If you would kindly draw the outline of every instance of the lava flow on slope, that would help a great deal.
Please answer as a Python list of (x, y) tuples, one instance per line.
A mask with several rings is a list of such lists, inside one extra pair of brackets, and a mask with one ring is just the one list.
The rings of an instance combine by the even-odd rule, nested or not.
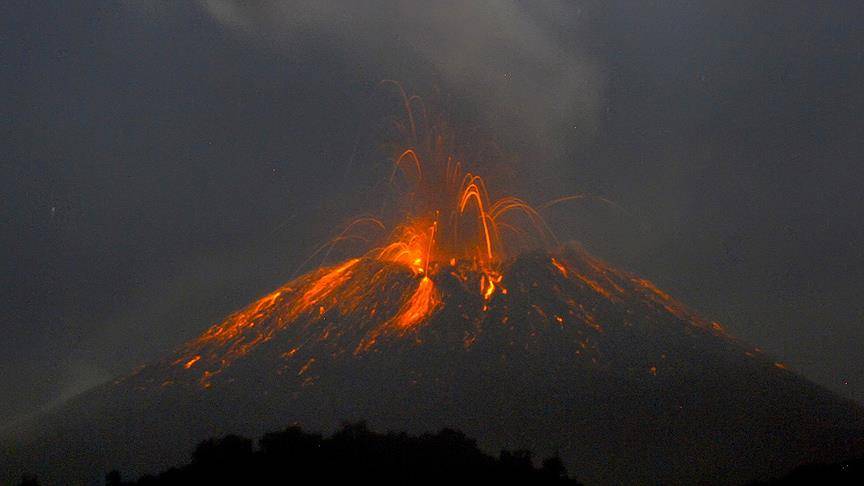
[[(453, 135), (441, 120), (433, 120), (417, 96), (408, 96), (398, 83), (391, 83), (399, 89), (407, 119), (394, 121), (398, 139), (408, 141), (394, 154), (388, 184), (396, 192), (397, 208), (393, 208), (391, 222), (382, 217), (362, 217), (353, 222), (319, 250), (328, 249), (350, 238), (369, 240), (377, 235), (384, 242), (360, 256), (315, 270), (282, 286), (208, 330), (201, 337), (186, 345), (171, 365), (199, 374), (199, 383), (206, 388), (227, 367), (289, 326), (300, 326), (310, 330), (321, 326), (324, 337), (351, 336), (357, 341), (341, 343), (354, 353), (370, 351), (382, 337), (414, 335), (443, 305), (441, 279), (454, 278), (468, 288), (474, 288), (482, 298), (482, 312), (489, 311), (492, 298), (508, 293), (503, 269), (507, 261), (528, 248), (547, 247), (558, 242), (536, 209), (523, 200), (510, 195), (492, 199), (482, 176), (464, 170), (465, 163), (451, 152)], [(605, 295), (624, 290), (615, 284), (607, 288), (581, 273), (571, 274)], [(325, 325), (334, 312), (351, 324), (341, 328)], [(550, 260), (567, 278), (568, 271), (559, 260)], [(581, 197), (569, 196), (547, 203), (545, 207)], [(304, 345), (300, 343), (285, 352), (292, 355)], [(420, 120), (414, 116), (419, 105)]]
[[(330, 356), (345, 353), (357, 355), (373, 350), (381, 340), (403, 339), (421, 343), (423, 327), (429, 325), (436, 313), (473, 293), (477, 309), (468, 309), (457, 303), (460, 313), (471, 316), (473, 330), (465, 331), (464, 344), (469, 347), (488, 324), (512, 325), (510, 287), (523, 289), (538, 282), (524, 281), (511, 269), (518, 256), (527, 252), (545, 252), (541, 266), (553, 272), (558, 283), (550, 290), (559, 301), (553, 310), (532, 302), (531, 307), (540, 318), (560, 327), (577, 322), (587, 332), (578, 339), (583, 349), (576, 354), (596, 352), (596, 338), (586, 333), (603, 333), (603, 326), (586, 303), (566, 294), (561, 285), (577, 285), (611, 303), (631, 301), (663, 309), (692, 326), (722, 335), (721, 325), (705, 322), (648, 281), (620, 271), (579, 249), (565, 251), (538, 211), (521, 198), (508, 195), (493, 199), (482, 177), (464, 169), (465, 163), (452, 153), (453, 135), (441, 120), (433, 120), (417, 96), (408, 96), (397, 82), (392, 84), (399, 89), (407, 119), (394, 121), (398, 139), (408, 141), (393, 154), (388, 184), (397, 193), (394, 217), (363, 217), (355, 220), (317, 251), (328, 250), (347, 239), (382, 240), (381, 244), (356, 257), (317, 269), (289, 282), (216, 325), (185, 346), (170, 362), (171, 375), (160, 384), (188, 383), (193, 376), (201, 387), (210, 388), (233, 363), (284, 332), (298, 337), (296, 341), (287, 342), (282, 354), (287, 361), (308, 354), (300, 374), (306, 374), (320, 356), (310, 355), (318, 342), (332, 341)], [(570, 195), (546, 203), (543, 208), (584, 197)], [(417, 106), (422, 117), (414, 117)]]
[[(473, 261), (456, 260), (424, 270), (370, 257), (355, 258), (311, 272), (288, 283), (232, 315), (187, 344), (174, 357), (162, 364), (165, 368), (156, 376), (167, 377), (160, 386), (194, 382), (207, 389), (236, 361), (283, 334), (292, 336), (280, 354), (287, 364), (305, 356), (297, 374), (304, 375), (321, 356), (358, 355), (372, 351), (382, 341), (406, 340), (408, 344), (421, 345), (424, 339), (423, 327), (432, 324), (447, 326), (436, 314), (452, 305), (462, 321), (471, 321), (463, 327), (462, 345), (468, 350), (488, 327), (510, 328), (530, 322), (535, 333), (542, 327), (554, 327), (579, 345), (572, 358), (586, 357), (597, 365), (605, 328), (612, 324), (630, 327), (635, 321), (643, 328), (653, 315), (671, 316), (690, 332), (706, 332), (736, 344), (718, 322), (707, 322), (647, 280), (610, 266), (572, 243), (553, 252), (532, 251), (504, 263), (494, 275)], [(633, 319), (604, 323), (598, 316), (625, 302)], [(656, 375), (658, 364), (667, 357), (661, 353), (654, 362), (644, 364), (644, 369)], [(759, 349), (741, 351), (751, 357)], [(283, 373), (287, 366), (273, 371)]]

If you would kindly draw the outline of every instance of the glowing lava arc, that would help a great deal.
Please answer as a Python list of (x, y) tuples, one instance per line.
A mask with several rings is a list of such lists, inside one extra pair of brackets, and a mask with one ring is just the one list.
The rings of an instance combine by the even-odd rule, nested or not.
[[(417, 95), (408, 95), (399, 83), (390, 80), (382, 82), (397, 87), (405, 112), (405, 120), (395, 121), (396, 139), (405, 142), (392, 155), (388, 182), (397, 194), (398, 207), (394, 208), (399, 217), (387, 242), (369, 254), (380, 260), (403, 264), (416, 276), (430, 278), (434, 287), (434, 273), (448, 262), (452, 268), (466, 263), (474, 270), (483, 274), (480, 284), (480, 295), (488, 302), (496, 292), (505, 292), (501, 270), (503, 261), (532, 246), (548, 247), (557, 246), (557, 240), (538, 212), (523, 199), (508, 195), (496, 199), (491, 196), (484, 179), (474, 172), (463, 170), (467, 165), (454, 149), (457, 145), (454, 134), (445, 123), (432, 117)], [(421, 106), (420, 117), (414, 115), (415, 106)], [(505, 238), (503, 233), (513, 234), (521, 238)], [(418, 293), (422, 284), (418, 281)]]
[[(522, 199), (512, 196), (493, 199), (483, 178), (475, 173), (462, 170), (466, 164), (450, 148), (457, 146), (446, 124), (432, 121), (425, 107), (420, 118), (415, 117), (414, 106), (421, 101), (416, 95), (408, 96), (398, 83), (392, 83), (398, 88), (406, 114), (406, 121), (396, 121), (397, 139), (408, 142), (392, 154), (388, 183), (397, 194), (395, 213), (398, 219), (385, 224), (383, 218), (360, 218), (351, 223), (325, 246), (328, 250), (341, 241), (372, 239), (353, 232), (360, 231), (392, 229), (382, 245), (368, 251), (365, 257), (396, 264), (408, 269), (416, 279), (416, 286), (402, 304), (398, 315), (380, 325), (378, 333), (391, 329), (410, 329), (430, 316), (442, 305), (435, 284), (435, 274), (448, 263), (453, 271), (480, 273), (479, 294), (487, 304), (497, 292), (506, 293), (501, 270), (503, 260), (523, 250), (515, 242), (502, 238), (502, 230), (522, 237), (522, 242), (532, 240), (544, 246), (557, 243), (554, 235), (537, 211)], [(315, 300), (315, 289), (309, 289), (312, 298), (303, 298), (295, 307), (296, 314), (304, 311), (310, 304), (303, 302)]]
[[(482, 176), (462, 169), (467, 165), (455, 152), (456, 143), (445, 123), (430, 121), (429, 111), (424, 108), (422, 118), (414, 118), (413, 107), (421, 102), (418, 96), (408, 96), (397, 83), (408, 120), (395, 123), (398, 139), (406, 141), (399, 150), (393, 152), (388, 182), (397, 195), (393, 218), (367, 216), (354, 220), (328, 242), (317, 249), (301, 267), (321, 252), (325, 261), (335, 245), (348, 241), (383, 242), (359, 257), (316, 270), (289, 283), (213, 327), (192, 344), (175, 364), (189, 370), (204, 371), (200, 382), (206, 387), (211, 378), (254, 347), (271, 339), (275, 333), (291, 323), (306, 326), (323, 324), (322, 340), (331, 332), (346, 332), (326, 323), (328, 313), (363, 314), (367, 320), (355, 352), (367, 351), (384, 334), (403, 336), (410, 331), (415, 331), (445, 304), (434, 279), (444, 266), (463, 283), (476, 282), (483, 313), (488, 311), (496, 294), (507, 294), (502, 262), (528, 248), (519, 244), (557, 245), (557, 240), (538, 212), (523, 199), (508, 195), (493, 199)], [(371, 273), (368, 261), (392, 263)], [(385, 297), (395, 284), (401, 289), (396, 300)], [(611, 296), (598, 282), (587, 279), (585, 283)], [(558, 198), (549, 204), (557, 204), (575, 197)], [(561, 263), (558, 268), (566, 278), (569, 272)], [(274, 321), (276, 326), (259, 326), (265, 320)], [(511, 240), (502, 236), (504, 232), (518, 236)], [(411, 279), (406, 281), (403, 268), (410, 271)]]

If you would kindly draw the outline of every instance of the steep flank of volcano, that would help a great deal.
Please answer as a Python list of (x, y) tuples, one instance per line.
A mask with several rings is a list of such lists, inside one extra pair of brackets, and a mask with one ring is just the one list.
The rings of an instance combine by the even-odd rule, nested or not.
[(401, 346), (422, 346), (425, 342), (460, 341), (463, 353), (493, 336), (508, 335), (513, 342), (523, 342), (528, 346), (540, 338), (552, 338), (562, 346), (573, 346), (572, 362), (586, 361), (586, 366), (638, 368), (654, 375), (676, 356), (658, 344), (656, 351), (634, 355), (616, 353), (614, 340), (625, 335), (648, 346), (672, 335), (709, 335), (745, 356), (753, 358), (760, 350), (748, 348), (727, 335), (719, 323), (706, 321), (645, 279), (616, 269), (574, 246), (554, 255), (537, 252), (510, 262), (490, 289), (487, 275), (467, 261), (435, 266), (432, 276), (412, 274), (402, 266), (369, 258), (353, 259), (310, 273), (283, 286), (227, 318), (181, 348), (175, 356), (155, 366), (146, 367), (121, 382), (163, 387), (194, 384), (207, 389), (229, 378), (221, 378), (236, 363), (277, 339), (283, 365), (270, 370), (274, 373), (305, 375), (304, 383), (314, 381), (314, 362), (349, 357), (361, 360), (363, 354)]
[(727, 334), (721, 325), (700, 317), (646, 279), (612, 267), (576, 246), (552, 252), (530, 252), (506, 261), (494, 273), (469, 260), (431, 261), (420, 269), (379, 258), (355, 258), (303, 275), (225, 319), (163, 360), (84, 395), (14, 432), (1, 467), (15, 477), (24, 469), (52, 482), (100, 480), (107, 469), (119, 468), (135, 475), (183, 462), (197, 441), (227, 431), (254, 436), (295, 422), (310, 430), (331, 431), (344, 420), (366, 419), (373, 429), (418, 432), (454, 427), (475, 438), (485, 450), (528, 448), (543, 457), (559, 453), (573, 476), (589, 484), (658, 483), (735, 483), (782, 474), (800, 463), (826, 458), (836, 460), (861, 445), (864, 417), (861, 407), (798, 377), (754, 348)]

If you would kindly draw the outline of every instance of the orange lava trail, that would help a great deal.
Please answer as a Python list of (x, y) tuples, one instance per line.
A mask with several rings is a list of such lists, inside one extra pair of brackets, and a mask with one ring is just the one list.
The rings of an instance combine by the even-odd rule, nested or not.
[[(272, 338), (278, 328), (296, 323), (306, 326), (322, 324), (321, 339), (345, 330), (334, 329), (329, 318), (336, 310), (343, 315), (357, 311), (368, 317), (357, 352), (369, 349), (382, 334), (394, 333), (398, 335), (417, 329), (444, 305), (435, 281), (442, 268), (465, 284), (476, 281), (474, 276), (479, 275), (479, 296), (483, 311), (489, 311), (497, 294), (506, 294), (509, 284), (502, 273), (506, 260), (527, 247), (556, 243), (555, 236), (537, 210), (521, 198), (509, 195), (492, 198), (483, 177), (464, 169), (469, 165), (455, 151), (456, 141), (446, 125), (434, 122), (424, 107), (422, 119), (414, 116), (414, 105), (423, 106), (417, 95), (408, 96), (400, 84), (387, 80), (381, 83), (396, 85), (408, 120), (393, 122), (404, 144), (391, 153), (389, 185), (397, 194), (393, 217), (359, 217), (314, 252), (300, 268), (322, 253), (325, 261), (336, 244), (351, 241), (369, 242), (366, 247), (377, 245), (363, 255), (308, 274), (266, 296), (213, 327), (192, 344), (174, 364), (179, 368), (203, 370), (202, 384), (207, 385), (210, 379), (238, 357)], [(566, 278), (578, 279), (610, 300), (621, 289), (598, 268), (591, 278), (553, 258), (550, 263)], [(637, 281), (660, 304), (678, 311), (674, 303), (646, 281)], [(400, 287), (392, 276), (407, 269), (413, 278)], [(578, 195), (559, 198), (548, 203), (545, 207), (585, 197)], [(360, 263), (372, 260), (388, 263), (375, 271)], [(387, 292), (394, 287), (402, 290), (394, 302), (388, 302)], [(259, 323), (273, 318), (276, 328), (260, 329)], [(510, 239), (502, 238), (503, 229)]]
[(393, 324), (400, 329), (407, 329), (412, 327), (431, 315), (435, 308), (440, 302), (438, 295), (433, 282), (430, 278), (425, 276), (421, 278), (417, 288), (399, 312), (393, 319)]

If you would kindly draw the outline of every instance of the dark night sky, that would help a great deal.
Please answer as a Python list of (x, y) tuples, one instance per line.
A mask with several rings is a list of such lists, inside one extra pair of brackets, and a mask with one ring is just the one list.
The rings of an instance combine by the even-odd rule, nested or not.
[(298, 264), (341, 223), (375, 204), (372, 175), (381, 168), (374, 122), (394, 112), (395, 99), (377, 85), (382, 78), (398, 79), (421, 94), (437, 92), (458, 122), (491, 134), (508, 163), (484, 165), (512, 191), (538, 203), (561, 194), (588, 192), (611, 199), (625, 210), (588, 204), (549, 215), (560, 235), (581, 240), (596, 254), (656, 281), (658, 285), (816, 382), (864, 402), (864, 195), (864, 35), (862, 2), (609, 1), (551, 2), (288, 1), (241, 7), (232, 2), (116, 1), (87, 2), (9, 1), (0, 5), (0, 61), (2, 157), (0, 161), (0, 327), (0, 423), (54, 402), (167, 353), (220, 318), (291, 277)]

